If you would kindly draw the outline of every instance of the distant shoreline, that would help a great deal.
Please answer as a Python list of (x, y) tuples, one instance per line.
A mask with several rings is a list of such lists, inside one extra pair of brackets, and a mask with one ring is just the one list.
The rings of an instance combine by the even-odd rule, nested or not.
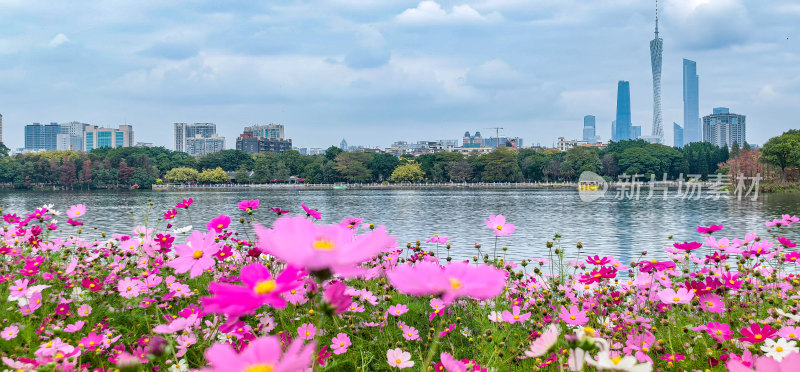
[(429, 183), (385, 184), (372, 183), (366, 184), (354, 183), (356, 184), (233, 184), (211, 185), (152, 185), (152, 190), (157, 191), (190, 190), (208, 191), (235, 190), (273, 189), (280, 190), (334, 190), (338, 189), (345, 190), (403, 190), (426, 189), (577, 189), (577, 183)]

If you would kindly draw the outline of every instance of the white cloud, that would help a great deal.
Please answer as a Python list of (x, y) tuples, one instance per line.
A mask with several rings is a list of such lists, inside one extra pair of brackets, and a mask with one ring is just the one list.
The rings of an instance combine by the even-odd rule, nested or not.
[(521, 73), (513, 69), (505, 62), (498, 59), (494, 59), (468, 71), (465, 77), (466, 83), (478, 89), (495, 90), (509, 90), (528, 86), (532, 84), (532, 77)]
[(70, 39), (65, 35), (66, 34), (60, 33), (54, 37), (49, 41), (48, 46), (52, 47), (56, 47), (66, 43), (70, 42)]
[(468, 23), (485, 23), (502, 21), (503, 17), (499, 12), (493, 12), (483, 15), (469, 5), (455, 5), (449, 12), (443, 8), (438, 2), (427, 0), (419, 3), (416, 8), (407, 9), (400, 14), (396, 16), (397, 21), (408, 24), (445, 24)]

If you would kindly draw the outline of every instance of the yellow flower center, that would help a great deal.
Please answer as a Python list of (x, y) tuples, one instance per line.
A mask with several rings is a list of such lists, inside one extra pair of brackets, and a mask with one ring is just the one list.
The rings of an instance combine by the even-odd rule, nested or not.
[(780, 346), (777, 346), (775, 350), (778, 352), (782, 352), (783, 350), (784, 349)]
[(503, 230), (503, 226), (501, 225), (497, 225), (496, 228), (498, 231), (502, 231)]
[(270, 364), (258, 364), (247, 368), (244, 372), (272, 372), (274, 368), (274, 366)]
[(198, 259), (202, 257), (203, 256), (203, 252), (201, 250), (197, 250), (193, 252), (192, 257), (196, 259)]
[(716, 330), (716, 334), (718, 335), (722, 335), (722, 331), (720, 330)]
[(255, 292), (260, 295), (262, 295), (270, 293), (276, 288), (276, 282), (273, 280), (267, 280), (258, 283), (255, 288)]
[(795, 333), (791, 333), (790, 332), (789, 337), (794, 338), (795, 337)]
[(763, 339), (762, 338), (764, 337), (760, 334), (758, 334), (753, 337), (757, 340)]
[(570, 318), (572, 320), (576, 320), (576, 317), (573, 315), (571, 315)]
[(455, 278), (451, 277), (449, 279), (452, 289), (457, 290), (461, 288), (462, 286), (461, 282)]
[(343, 347), (345, 345), (344, 342), (340, 342), (339, 345), (341, 347)]
[(622, 357), (618, 356), (617, 357), (611, 358), (610, 361), (614, 364), (616, 365), (620, 363), (622, 359)]
[(334, 250), (335, 246), (334, 242), (329, 239), (321, 238), (319, 238), (313, 242), (313, 248), (317, 250), (328, 251)]
[(673, 297), (673, 301), (677, 302), (680, 301), (680, 298), (676, 296), (677, 297)]
[(219, 229), (223, 229), (223, 224), (218, 224), (217, 227)]
[(519, 320), (520, 317), (517, 315), (516, 314), (513, 318), (516, 320)]
[(396, 359), (396, 364), (398, 364), (398, 365), (402, 363), (402, 360), (400, 359)]

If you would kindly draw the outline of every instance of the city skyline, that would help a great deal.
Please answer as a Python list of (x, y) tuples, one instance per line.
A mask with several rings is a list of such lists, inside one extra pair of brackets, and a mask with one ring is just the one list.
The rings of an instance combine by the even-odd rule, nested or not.
[[(313, 4), (219, 4), (207, 2), (164, 4), (121, 3), (113, 8), (88, 4), (8, 2), (0, 3), (0, 78), (0, 99), (6, 145), (11, 148), (23, 147), (24, 125), (37, 122), (77, 120), (103, 126), (135, 125), (139, 140), (171, 148), (160, 129), (175, 122), (214, 122), (230, 148), (243, 124), (277, 122), (292, 128), (296, 147), (327, 147), (344, 135), (352, 143), (386, 146), (398, 139), (451, 138), (469, 128), (499, 127), (532, 143), (550, 143), (559, 136), (575, 137), (584, 114), (596, 115), (598, 132), (604, 138), (615, 115), (616, 81), (630, 81), (632, 122), (649, 133), (655, 116), (651, 96), (653, 80), (649, 44), (653, 36), (653, 3), (576, 3), (542, 4), (508, 0), (464, 1), (365, 1), (328, 0)], [(753, 129), (748, 140), (756, 144), (797, 125), (786, 120), (800, 96), (800, 81), (785, 78), (800, 75), (795, 21), (800, 7), (786, 0), (765, 4), (701, 0), (660, 2), (659, 31), (664, 43), (661, 88), (663, 121), (683, 123), (681, 59), (695, 60), (703, 78), (699, 99), (699, 116), (710, 114), (713, 107), (732, 107), (747, 115)], [(665, 138), (673, 138), (670, 128), (665, 128)]]

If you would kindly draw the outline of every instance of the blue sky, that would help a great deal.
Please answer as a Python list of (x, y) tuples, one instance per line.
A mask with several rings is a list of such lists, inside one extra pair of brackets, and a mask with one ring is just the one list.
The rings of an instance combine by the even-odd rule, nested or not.
[[(526, 144), (551, 145), (557, 137), (580, 138), (583, 115), (596, 115), (599, 135), (607, 141), (614, 116), (617, 80), (630, 80), (634, 123), (650, 133), (653, 103), (648, 43), (653, 37), (654, 3), (636, 0), (448, 0), (424, 1), (380, 0), (250, 1), (114, 1), (0, 0), (0, 112), (4, 117), (3, 137), (9, 148), (23, 146), (23, 126), (32, 122), (81, 121), (103, 126), (134, 125), (136, 140), (172, 147), (172, 122), (215, 122), (231, 148), (243, 126), (270, 122), (286, 124), (286, 133), (299, 147), (326, 147), (346, 138), (350, 144), (387, 147), (391, 142), (460, 138), (465, 132), (500, 126), (504, 135), (523, 137)], [(800, 4), (790, 0), (669, 0), (661, 2), (660, 29), (664, 43), (662, 103), (667, 143), (672, 144), (672, 121), (682, 124), (681, 60), (686, 57), (698, 62), (701, 116), (720, 105), (747, 116), (749, 142), (758, 143), (799, 125), (800, 84)]]

